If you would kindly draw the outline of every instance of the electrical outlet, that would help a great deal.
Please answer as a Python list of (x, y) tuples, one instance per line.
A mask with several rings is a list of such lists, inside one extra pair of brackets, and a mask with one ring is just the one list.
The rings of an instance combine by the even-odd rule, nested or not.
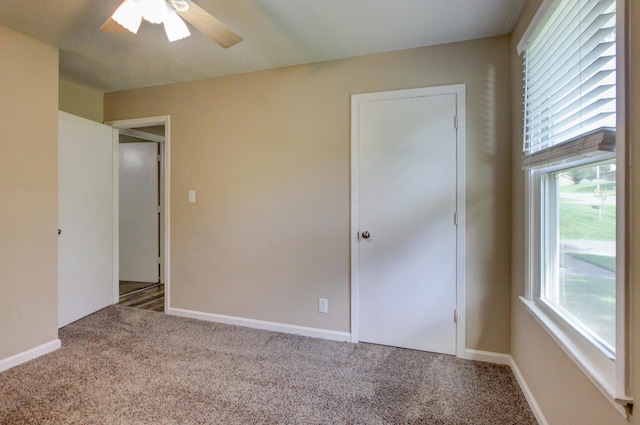
[(324, 314), (328, 313), (328, 299), (323, 298), (319, 298), (318, 303), (318, 312), (320, 313), (324, 313)]

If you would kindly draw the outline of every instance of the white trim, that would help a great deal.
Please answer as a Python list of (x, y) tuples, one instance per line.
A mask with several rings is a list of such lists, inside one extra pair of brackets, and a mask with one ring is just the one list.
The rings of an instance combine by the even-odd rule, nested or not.
[(470, 349), (466, 349), (464, 358), (468, 360), (476, 361), (485, 362), (502, 365), (510, 365), (513, 361), (509, 354), (498, 353), (479, 350)]
[(616, 303), (621, 303), (623, 308), (616, 308), (616, 391), (621, 394), (631, 395), (631, 337), (630, 333), (631, 303), (631, 287), (629, 267), (631, 260), (630, 235), (631, 199), (630, 190), (631, 186), (630, 175), (627, 171), (630, 166), (630, 154), (629, 127), (631, 115), (629, 109), (629, 67), (631, 62), (629, 49), (630, 31), (630, 21), (631, 17), (628, 9), (630, 1), (624, 0), (616, 0), (616, 30), (618, 35), (616, 39), (616, 67), (617, 71), (616, 90), (616, 108), (617, 112), (616, 133), (616, 181), (624, 184), (616, 184), (616, 293), (621, 295), (616, 297)]
[(516, 378), (517, 381), (539, 425), (547, 425), (549, 424), (527, 383), (524, 377), (513, 358), (509, 356), (510, 360), (509, 365)]
[(127, 128), (121, 128), (119, 132), (122, 135), (128, 136), (139, 139), (161, 143), (165, 142), (165, 138), (164, 136), (151, 133), (139, 130)]
[(112, 131), (113, 136), (112, 141), (112, 203), (113, 207), (112, 218), (112, 238), (113, 244), (112, 248), (113, 262), (112, 280), (113, 290), (113, 303), (116, 304), (119, 302), (119, 150), (119, 132), (115, 127)]
[[(161, 201), (162, 209), (161, 218), (162, 222), (161, 231), (161, 242), (162, 262), (161, 279), (165, 286), (165, 311), (168, 311), (170, 307), (170, 169), (171, 138), (170, 119), (169, 115), (110, 121), (104, 123), (117, 130), (151, 126), (158, 125), (164, 125), (165, 131), (164, 141), (152, 140), (160, 143), (161, 147)], [(114, 285), (118, 285), (119, 263), (119, 246), (114, 243), (114, 272), (115, 280)], [(117, 137), (114, 141), (114, 176), (118, 173), (118, 156), (119, 140)], [(114, 204), (117, 205), (117, 200), (119, 196), (117, 184), (114, 188)], [(119, 232), (118, 225), (117, 214), (114, 222), (114, 233)], [(119, 301), (118, 294), (120, 290), (116, 288), (114, 304)], [(128, 129), (122, 133), (131, 133)]]
[(126, 129), (141, 127), (145, 127), (159, 125), (165, 125), (170, 116), (168, 115), (158, 115), (160, 116), (145, 117), (129, 119), (106, 121), (105, 124), (113, 127), (118, 129), (123, 128), (128, 128)]
[(359, 106), (352, 95), (351, 100), (351, 185), (351, 206), (350, 229), (351, 261), (351, 343), (359, 343), (359, 254), (359, 246), (358, 242), (359, 222), (358, 218), (360, 214), (359, 205), (359, 150), (359, 127), (358, 122)]
[(541, 194), (541, 190), (540, 175), (533, 170), (524, 170), (526, 174), (525, 177), (525, 259), (525, 297), (528, 299), (534, 299), (536, 285), (540, 278), (540, 274), (541, 268), (536, 259), (540, 256), (541, 251), (540, 246), (540, 237), (537, 231), (540, 227), (542, 212), (538, 200)]
[(525, 379), (512, 356), (509, 354), (497, 353), (471, 349), (467, 349), (465, 357), (468, 360), (486, 362), (501, 365), (506, 365), (510, 367), (524, 395), (526, 400), (534, 415), (539, 425), (548, 425), (548, 422), (545, 417), (532, 392), (527, 384)]
[(166, 313), (170, 315), (212, 322), (233, 325), (269, 331), (300, 335), (304, 336), (336, 341), (347, 342), (351, 342), (351, 336), (349, 333), (287, 324), (257, 320), (239, 317), (208, 313), (201, 312), (177, 308), (169, 308)]
[(457, 101), (456, 107), (458, 119), (457, 132), (457, 149), (456, 153), (457, 179), (457, 215), (458, 221), (456, 230), (457, 234), (456, 246), (457, 266), (457, 311), (458, 315), (457, 328), (457, 344), (456, 356), (461, 357), (465, 354), (466, 348), (466, 84), (460, 84), (452, 87), (456, 89)]
[(41, 345), (17, 354), (4, 359), (0, 360), (0, 372), (3, 372), (14, 367), (54, 351), (61, 348), (61, 339), (56, 339)]
[(602, 369), (594, 366), (594, 362), (580, 345), (581, 341), (572, 337), (560, 327), (556, 321), (548, 317), (546, 313), (535, 303), (521, 296), (520, 299), (529, 312), (540, 325), (562, 349), (565, 353), (587, 377), (592, 383), (605, 397), (610, 402), (614, 408), (626, 418), (629, 419), (629, 413), (622, 405), (628, 403), (633, 404), (633, 400), (625, 394), (618, 392), (615, 383), (610, 382), (612, 378), (597, 374)]
[(456, 338), (456, 356), (462, 358), (466, 356), (466, 286), (465, 274), (466, 266), (466, 115), (466, 84), (456, 84), (453, 85), (361, 94), (355, 94), (351, 96), (351, 226), (350, 230), (351, 256), (351, 342), (355, 343), (359, 341), (359, 253), (358, 234), (359, 224), (358, 220), (359, 212), (359, 104), (373, 100), (394, 99), (451, 94), (456, 95), (456, 111), (458, 119), (456, 147), (457, 187), (457, 195), (456, 199), (458, 224), (456, 230), (456, 251), (457, 263), (456, 267), (457, 281), (456, 309), (458, 313), (458, 318)]
[[(605, 353), (565, 320), (554, 317), (539, 298), (542, 269), (541, 233), (542, 219), (541, 203), (543, 186), (538, 172), (527, 170), (526, 186), (527, 254), (526, 252), (527, 270), (525, 288), (526, 297), (520, 297), (527, 310), (541, 326), (621, 415), (628, 419), (629, 415), (627, 408), (634, 403), (627, 388), (628, 382), (624, 370), (624, 359), (628, 349), (628, 334), (623, 346), (617, 341), (616, 360), (611, 360)], [(617, 277), (617, 289), (621, 286), (620, 277)], [(620, 218), (617, 216), (617, 228), (621, 227)], [(624, 327), (628, 327), (628, 319), (625, 318)], [(617, 314), (623, 314), (617, 306)], [(618, 318), (616, 325), (619, 326), (620, 322)], [(628, 315), (628, 305), (625, 309)], [(617, 167), (618, 170), (624, 167)]]

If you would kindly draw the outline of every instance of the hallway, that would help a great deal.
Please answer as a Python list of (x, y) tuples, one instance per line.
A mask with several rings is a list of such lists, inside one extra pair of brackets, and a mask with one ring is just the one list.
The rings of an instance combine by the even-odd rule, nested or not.
[[(120, 296), (120, 302), (117, 304), (120, 305), (142, 309), (164, 312), (164, 284), (159, 283), (132, 291)], [(123, 291), (123, 285), (130, 282), (121, 282), (121, 294)]]

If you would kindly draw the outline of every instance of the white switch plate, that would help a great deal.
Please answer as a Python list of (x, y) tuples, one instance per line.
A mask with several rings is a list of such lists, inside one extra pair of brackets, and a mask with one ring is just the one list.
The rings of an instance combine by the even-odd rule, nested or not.
[(189, 190), (188, 193), (188, 203), (196, 203), (196, 191), (194, 190)]
[(324, 314), (328, 313), (328, 299), (323, 298), (319, 298), (318, 303), (318, 312), (320, 313), (324, 313)]

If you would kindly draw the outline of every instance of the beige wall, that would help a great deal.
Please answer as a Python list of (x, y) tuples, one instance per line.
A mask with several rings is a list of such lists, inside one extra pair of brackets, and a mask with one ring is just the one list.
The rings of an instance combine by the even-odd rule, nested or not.
[[(171, 307), (347, 332), (350, 328), (350, 176), (350, 94), (462, 83), (467, 83), (467, 330), (468, 348), (500, 352), (509, 352), (510, 294), (510, 97), (509, 37), (487, 39), (158, 87), (105, 94), (105, 120), (171, 114)], [(329, 315), (317, 314), (317, 298), (329, 298)], [(187, 204), (187, 190), (197, 189), (197, 204)]]
[(97, 122), (103, 123), (104, 119), (104, 93), (99, 91), (75, 84), (61, 79), (59, 82), (59, 110)]
[[(513, 278), (512, 301), (512, 338), (511, 353), (550, 424), (567, 425), (620, 425), (628, 423), (611, 405), (524, 308), (518, 297), (524, 295), (524, 175), (520, 168), (522, 139), (522, 108), (521, 59), (517, 56), (515, 47), (542, 0), (530, 0), (511, 39), (512, 79), (513, 185)], [(631, 263), (632, 301), (631, 333), (633, 345), (632, 352), (632, 387), (634, 395), (638, 398), (637, 390), (640, 386), (640, 372), (637, 366), (640, 359), (640, 343), (633, 337), (638, 331), (634, 325), (640, 322), (640, 286), (637, 279), (640, 263), (638, 252), (640, 237), (637, 209), (631, 216), (632, 240)], [(632, 33), (631, 88), (630, 95), (631, 117), (637, 117), (640, 112), (640, 67), (637, 59), (640, 55), (640, 28), (636, 23), (640, 22), (640, 2), (628, 0), (631, 10)], [(640, 188), (637, 184), (640, 180), (640, 155), (636, 148), (631, 158), (632, 169), (631, 190), (632, 201), (640, 196)], [(640, 135), (640, 120), (632, 119), (630, 123), (631, 131), (629, 139), (633, 145)], [(631, 423), (640, 425), (640, 415), (636, 414)]]
[[(106, 95), (105, 118), (109, 120), (168, 114), (172, 116), (172, 307), (176, 307), (348, 332), (349, 328), (349, 94), (466, 82), (467, 86), (467, 186), (468, 222), (467, 319), (469, 348), (501, 352), (511, 352), (550, 424), (627, 424), (526, 311), (517, 298), (524, 293), (524, 224), (523, 175), (519, 168), (521, 139), (521, 64), (514, 47), (542, 0), (530, 0), (512, 38), (504, 37), (399, 52)], [(0, 164), (0, 312), (0, 360), (57, 338), (57, 146), (58, 66), (56, 49), (0, 26), (0, 96), (0, 120), (3, 130)], [(630, 116), (640, 115), (640, 64), (640, 24), (640, 2), (628, 1), (632, 18)], [(631, 215), (632, 324), (640, 322), (639, 248), (640, 236), (637, 213)], [(631, 200), (640, 196), (640, 152), (631, 152)], [(75, 111), (91, 109), (97, 122), (96, 93), (85, 92), (80, 103), (64, 107)], [(330, 298), (330, 315), (316, 314), (318, 296)], [(69, 100), (79, 89), (61, 82), (59, 95)], [(640, 137), (640, 120), (630, 121), (631, 144)], [(186, 204), (187, 189), (198, 189), (198, 204)], [(640, 362), (640, 345), (633, 340), (632, 364)], [(632, 387), (640, 387), (640, 368), (633, 367)], [(511, 237), (511, 211), (513, 215), (513, 245), (508, 245)], [(630, 423), (640, 424), (639, 414)]]
[(57, 201), (58, 51), (53, 48), (4, 27), (0, 25), (0, 55), (2, 62), (0, 69), (0, 126), (2, 132), (0, 146), (0, 292), (0, 360), (57, 339)]

